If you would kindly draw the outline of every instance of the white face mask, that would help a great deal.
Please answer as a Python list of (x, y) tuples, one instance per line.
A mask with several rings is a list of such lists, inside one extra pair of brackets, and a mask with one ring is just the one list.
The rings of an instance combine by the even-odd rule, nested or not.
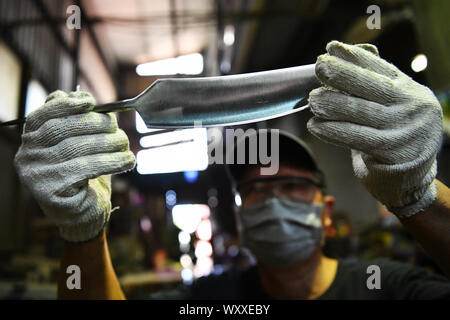
[(245, 208), (241, 208), (239, 213), (240, 225), (239, 231), (242, 243), (246, 247), (254, 254), (257, 260), (272, 265), (287, 265), (306, 260), (321, 244), (323, 237), (322, 226), (320, 218), (323, 206), (322, 204), (304, 203), (281, 198), (272, 197)]

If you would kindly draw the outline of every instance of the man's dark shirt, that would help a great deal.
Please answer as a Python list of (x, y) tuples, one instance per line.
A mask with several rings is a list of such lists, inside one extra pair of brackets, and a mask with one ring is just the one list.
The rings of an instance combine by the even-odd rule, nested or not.
[[(450, 299), (450, 281), (441, 275), (429, 274), (425, 269), (384, 259), (377, 259), (369, 261), (361, 261), (339, 260), (337, 272), (334, 280), (330, 287), (318, 298), (319, 300), (342, 299), (388, 300), (395, 299)], [(182, 286), (174, 290), (160, 292), (153, 295), (152, 299), (166, 299), (217, 300), (274, 299), (263, 291), (259, 279), (257, 265), (244, 270), (232, 269), (218, 275), (212, 275), (198, 279), (190, 286)], [(381, 279), (381, 289), (368, 289), (367, 280), (373, 273), (366, 273), (369, 265), (379, 265)]]

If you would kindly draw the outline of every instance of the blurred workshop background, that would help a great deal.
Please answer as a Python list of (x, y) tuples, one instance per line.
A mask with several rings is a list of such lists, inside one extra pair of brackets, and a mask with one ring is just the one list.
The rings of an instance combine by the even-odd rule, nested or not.
[[(72, 91), (80, 84), (82, 90), (91, 92), (99, 103), (134, 97), (160, 77), (212, 76), (254, 72), (314, 63), (330, 40), (358, 43), (368, 42), (377, 45), (382, 56), (420, 83), (430, 86), (438, 96), (446, 113), (446, 129), (449, 133), (450, 57), (450, 0), (357, 0), (343, 1), (321, 0), (79, 0), (0, 0), (0, 122), (22, 117), (42, 105), (47, 94), (57, 89)], [(208, 163), (208, 141), (224, 142), (223, 128), (207, 129), (198, 128), (155, 135), (153, 130), (148, 130), (135, 112), (118, 113), (120, 125), (129, 136), (132, 150), (137, 156), (137, 170), (113, 178), (113, 205), (121, 208), (112, 215), (108, 236), (113, 262), (125, 292), (131, 298), (182, 283), (189, 283), (199, 276), (222, 272), (233, 265), (244, 266), (253, 263), (252, 257), (238, 245), (232, 208), (235, 201), (223, 165)], [(332, 257), (362, 258), (387, 257), (426, 267), (432, 272), (440, 272), (391, 214), (376, 201), (353, 176), (349, 151), (323, 143), (309, 134), (305, 126), (312, 113), (306, 111), (289, 116), (255, 124), (259, 128), (270, 127), (284, 129), (301, 137), (311, 145), (327, 177), (329, 192), (337, 198), (333, 230), (327, 234), (326, 254)], [(20, 185), (13, 166), (13, 157), (20, 143), (21, 126), (0, 128), (0, 299), (52, 299), (56, 297), (56, 282), (63, 243), (56, 228), (43, 214), (24, 186)], [(450, 185), (450, 147), (447, 133), (438, 159), (439, 179)], [(367, 9), (372, 5), (380, 7), (381, 29), (368, 29), (367, 21), (373, 12)]]

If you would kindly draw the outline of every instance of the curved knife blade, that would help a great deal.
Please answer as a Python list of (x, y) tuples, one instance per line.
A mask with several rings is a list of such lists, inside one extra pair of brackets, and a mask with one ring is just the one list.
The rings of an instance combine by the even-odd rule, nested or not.
[(321, 85), (315, 74), (315, 64), (297, 67), (261, 72), (236, 75), (200, 78), (161, 79), (157, 81), (130, 103), (139, 113), (149, 128), (184, 128), (198, 126), (208, 127), (213, 126), (227, 126), (255, 122), (269, 119), (304, 110), (300, 107), (305, 105), (310, 91)]
[[(279, 117), (306, 109), (309, 91), (322, 85), (315, 75), (315, 64), (268, 71), (234, 75), (197, 78), (182, 78), (160, 79), (156, 81), (144, 91), (134, 98), (95, 106), (93, 112), (118, 112), (135, 109), (141, 116), (148, 128), (172, 129), (198, 127), (227, 126), (256, 122)], [(19, 119), (0, 124), (0, 126), (16, 124), (26, 121), (24, 119)]]

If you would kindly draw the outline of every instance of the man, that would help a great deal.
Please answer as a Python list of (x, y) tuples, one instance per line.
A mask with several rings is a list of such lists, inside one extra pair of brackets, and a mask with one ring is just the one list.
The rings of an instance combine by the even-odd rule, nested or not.
[[(389, 208), (415, 237), (446, 274), (450, 277), (450, 190), (436, 179), (436, 157), (442, 136), (442, 109), (432, 92), (408, 77), (395, 67), (379, 57), (376, 48), (370, 45), (348, 45), (334, 41), (327, 45), (327, 54), (319, 57), (316, 64), (316, 74), (325, 86), (311, 92), (309, 104), (315, 116), (308, 124), (309, 131), (322, 139), (351, 149), (355, 174), (375, 197)], [(381, 290), (369, 291), (366, 285), (367, 276), (365, 264), (350, 265), (326, 258), (321, 254), (322, 228), (329, 225), (334, 199), (321, 193), (321, 182), (313, 165), (300, 161), (282, 159), (278, 173), (272, 177), (261, 176), (256, 168), (247, 169), (237, 183), (243, 198), (243, 205), (239, 213), (242, 239), (259, 260), (258, 270), (240, 276), (230, 272), (219, 278), (200, 279), (192, 288), (185, 288), (183, 296), (195, 298), (231, 298), (264, 297), (302, 299), (329, 298), (449, 298), (449, 283), (439, 277), (429, 277), (422, 271), (380, 260)], [(124, 298), (112, 266), (103, 229), (111, 214), (110, 189), (110, 175), (134, 168), (134, 158), (128, 149), (128, 139), (117, 126), (114, 116), (89, 112), (95, 102), (89, 94), (56, 92), (49, 96), (45, 105), (29, 116), (22, 136), (23, 142), (15, 160), (20, 178), (28, 186), (46, 214), (60, 226), (62, 237), (67, 240), (62, 260), (59, 287), (59, 298), (119, 299)], [(67, 290), (65, 268), (76, 263), (83, 271), (81, 290)], [(222, 294), (218, 293), (222, 284), (237, 284)], [(245, 281), (249, 292), (242, 292), (241, 281)]]
[[(157, 293), (152, 298), (165, 299), (373, 299), (433, 299), (450, 298), (450, 283), (445, 277), (436, 275), (432, 276), (422, 269), (384, 259), (354, 262), (331, 259), (323, 255), (322, 251), (325, 229), (331, 227), (334, 198), (324, 192), (325, 180), (312, 152), (304, 142), (289, 133), (277, 130), (261, 130), (238, 138), (235, 150), (244, 144), (248, 160), (249, 145), (247, 141), (260, 138), (258, 133), (265, 131), (270, 135), (279, 135), (279, 171), (274, 175), (268, 176), (261, 173), (261, 165), (229, 165), (229, 171), (243, 203), (237, 209), (238, 229), (242, 245), (248, 248), (256, 258), (257, 265), (244, 270), (233, 269), (219, 276), (214, 275), (199, 279), (190, 287), (181, 287), (171, 291)], [(380, 270), (380, 279), (378, 284), (372, 284), (369, 278), (373, 269), (372, 265)]]

